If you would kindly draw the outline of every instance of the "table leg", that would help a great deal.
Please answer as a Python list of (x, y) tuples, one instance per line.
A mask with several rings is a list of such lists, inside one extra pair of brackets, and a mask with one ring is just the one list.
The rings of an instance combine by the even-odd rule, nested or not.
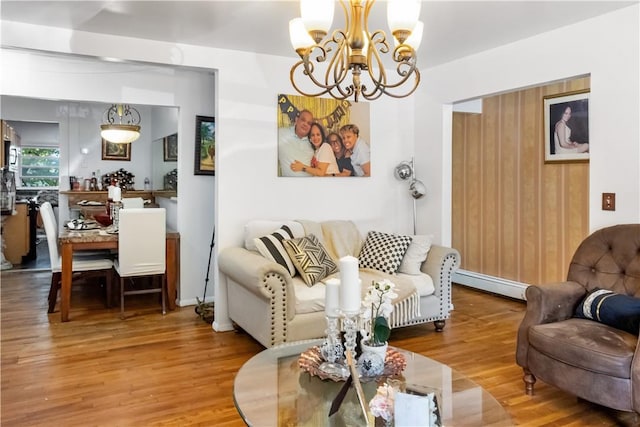
[(61, 246), (61, 267), (62, 271), (61, 278), (61, 287), (60, 291), (61, 297), (60, 309), (61, 313), (61, 321), (66, 323), (69, 319), (70, 301), (71, 294), (72, 272), (73, 244), (69, 243), (63, 243)]
[(169, 238), (166, 242), (166, 266), (168, 306), (169, 310), (175, 310), (176, 306), (177, 290), (178, 264), (179, 266), (178, 257), (178, 239)]

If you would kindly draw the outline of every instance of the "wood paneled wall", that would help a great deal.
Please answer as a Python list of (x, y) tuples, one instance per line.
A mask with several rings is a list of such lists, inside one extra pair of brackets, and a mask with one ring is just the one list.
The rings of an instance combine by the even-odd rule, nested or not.
[(452, 238), (453, 246), (461, 252), (463, 269), (496, 277), (532, 284), (564, 280), (572, 255), (579, 244), (589, 233), (588, 205), (589, 201), (589, 163), (544, 163), (543, 96), (590, 88), (590, 79), (586, 77), (484, 98), (482, 114), (453, 113), (453, 153)]

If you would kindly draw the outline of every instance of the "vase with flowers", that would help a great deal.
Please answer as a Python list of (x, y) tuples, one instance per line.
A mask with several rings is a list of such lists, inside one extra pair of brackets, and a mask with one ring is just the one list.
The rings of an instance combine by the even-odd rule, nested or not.
[(398, 296), (394, 291), (395, 284), (387, 279), (379, 281), (373, 281), (369, 287), (362, 304), (361, 319), (362, 324), (361, 333), (362, 337), (361, 346), (362, 355), (359, 361), (362, 373), (369, 376), (380, 375), (384, 369), (384, 363), (386, 356), (388, 341), (391, 331), (388, 319), (393, 310), (392, 300)]

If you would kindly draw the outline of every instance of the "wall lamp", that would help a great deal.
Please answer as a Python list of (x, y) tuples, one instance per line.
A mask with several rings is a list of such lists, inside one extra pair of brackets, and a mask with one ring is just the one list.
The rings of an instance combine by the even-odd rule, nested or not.
[(416, 204), (416, 200), (426, 195), (426, 187), (423, 183), (415, 177), (415, 171), (414, 158), (412, 157), (410, 161), (404, 161), (400, 163), (395, 167), (394, 172), (396, 178), (403, 181), (410, 180), (408, 189), (413, 201), (413, 234), (416, 235), (416, 221), (417, 217)]

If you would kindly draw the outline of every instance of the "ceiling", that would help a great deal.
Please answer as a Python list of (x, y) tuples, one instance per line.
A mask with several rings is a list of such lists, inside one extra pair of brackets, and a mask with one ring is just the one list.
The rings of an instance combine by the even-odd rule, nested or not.
[[(297, 58), (288, 40), (288, 21), (300, 15), (297, 1), (216, 1), (56, 1), (2, 0), (0, 4), (0, 16), (2, 20), (59, 27), (82, 31), (262, 53)], [(421, 19), (425, 24), (423, 41), (418, 54), (419, 68), (427, 68), (580, 21), (633, 4), (639, 1), (507, 1), (429, 1), (422, 3)], [(372, 8), (370, 30), (381, 29), (387, 30), (385, 2), (381, 1)], [(334, 27), (342, 20), (340, 9), (337, 5)]]

